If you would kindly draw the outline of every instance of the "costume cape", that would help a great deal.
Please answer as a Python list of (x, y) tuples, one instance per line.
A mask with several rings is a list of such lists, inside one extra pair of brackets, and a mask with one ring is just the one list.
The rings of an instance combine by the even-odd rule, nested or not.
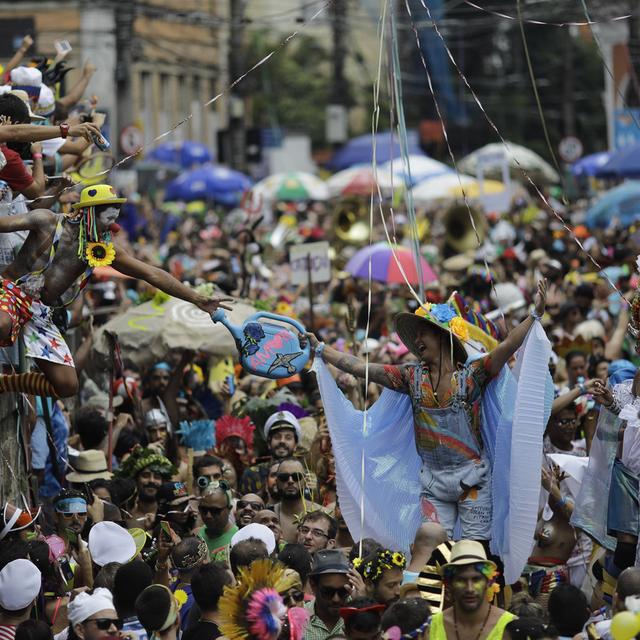
[[(337, 489), (341, 511), (354, 541), (371, 536), (388, 548), (407, 552), (422, 521), (420, 506), (420, 470), (422, 462), (416, 450), (412, 406), (408, 395), (386, 389), (368, 411), (357, 411), (339, 389), (324, 362), (317, 357), (314, 365), (330, 431), (336, 463)], [(536, 524), (539, 499), (543, 436), (553, 400), (553, 386), (548, 368), (551, 346), (540, 323), (535, 322), (518, 353), (516, 365), (512, 371), (506, 366), (484, 391), (482, 403), (482, 439), (493, 474), (492, 551), (501, 557), (504, 563), (506, 584), (517, 581), (530, 554)]]

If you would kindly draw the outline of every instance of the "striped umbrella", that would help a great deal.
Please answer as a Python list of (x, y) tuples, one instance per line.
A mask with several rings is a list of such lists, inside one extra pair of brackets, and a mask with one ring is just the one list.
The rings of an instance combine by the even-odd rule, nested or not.
[[(393, 247), (387, 243), (383, 242), (362, 248), (347, 263), (345, 270), (354, 277), (369, 278), (369, 267), (371, 263), (371, 279), (381, 282), (401, 284), (405, 282), (405, 276), (411, 285), (418, 285), (418, 273), (414, 256), (411, 250), (405, 247)], [(424, 258), (420, 257), (420, 261), (424, 284), (437, 282), (438, 278), (436, 274)]]

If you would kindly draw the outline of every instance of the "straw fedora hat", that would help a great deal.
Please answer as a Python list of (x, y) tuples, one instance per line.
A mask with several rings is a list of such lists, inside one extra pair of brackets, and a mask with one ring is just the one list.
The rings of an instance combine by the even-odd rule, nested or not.
[(483, 545), (479, 542), (471, 540), (460, 540), (453, 545), (448, 563), (443, 565), (439, 568), (441, 575), (445, 572), (447, 568), (454, 567), (462, 567), (479, 563), (490, 565), (496, 571), (497, 565), (492, 561), (488, 559)]
[(66, 479), (70, 482), (75, 483), (82, 483), (97, 479), (111, 479), (113, 474), (108, 471), (106, 456), (102, 450), (91, 450), (80, 451), (72, 464), (74, 471), (66, 475)]

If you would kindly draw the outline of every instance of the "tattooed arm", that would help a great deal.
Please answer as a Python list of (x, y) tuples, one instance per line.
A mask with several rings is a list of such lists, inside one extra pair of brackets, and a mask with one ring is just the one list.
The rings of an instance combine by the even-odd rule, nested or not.
[[(369, 363), (368, 368), (364, 360), (350, 354), (341, 352), (326, 345), (321, 353), (324, 361), (347, 373), (351, 374), (358, 378), (365, 379), (368, 370), (368, 378), (370, 382), (374, 382), (392, 390), (401, 392), (408, 393), (408, 387), (405, 367)], [(310, 342), (312, 353), (315, 353), (315, 349), (318, 344), (316, 337), (309, 332), (307, 336)]]

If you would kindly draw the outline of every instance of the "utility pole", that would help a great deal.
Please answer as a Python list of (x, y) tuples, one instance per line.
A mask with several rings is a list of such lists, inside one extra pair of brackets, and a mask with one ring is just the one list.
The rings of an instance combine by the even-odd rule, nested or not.
[(326, 134), (327, 142), (338, 145), (346, 141), (348, 134), (348, 119), (347, 115), (348, 95), (348, 84), (344, 74), (345, 62), (347, 54), (347, 30), (348, 0), (334, 0), (331, 7), (332, 34), (333, 44), (333, 67), (331, 97), (327, 110)]
[(564, 40), (564, 65), (563, 102), (563, 136), (575, 136), (576, 132), (575, 123), (574, 81), (574, 42), (570, 29), (566, 34)]
[(115, 11), (116, 37), (116, 66), (115, 75), (117, 94), (117, 118), (112, 120), (111, 138), (114, 148), (118, 145), (119, 133), (124, 127), (133, 123), (133, 98), (131, 89), (132, 85), (132, 74), (134, 29), (133, 25), (136, 13), (137, 0), (118, 0)]
[[(246, 167), (246, 145), (244, 93), (240, 84), (233, 88), (229, 96), (228, 105), (228, 136), (227, 143), (229, 164), (236, 170), (244, 171)], [(228, 52), (228, 69), (230, 82), (234, 81), (246, 71), (245, 67), (244, 44), (245, 11), (247, 4), (247, 0), (230, 0), (230, 36)]]

